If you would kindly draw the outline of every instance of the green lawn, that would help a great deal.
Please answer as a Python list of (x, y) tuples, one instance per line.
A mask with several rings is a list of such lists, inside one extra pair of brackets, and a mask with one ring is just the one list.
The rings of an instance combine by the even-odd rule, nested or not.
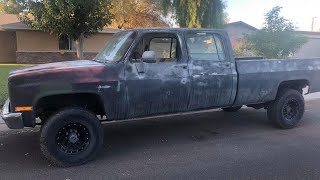
[(0, 104), (1, 108), (5, 101), (8, 97), (7, 83), (8, 75), (11, 69), (12, 70), (18, 68), (24, 67), (29, 65), (9, 64), (0, 64)]

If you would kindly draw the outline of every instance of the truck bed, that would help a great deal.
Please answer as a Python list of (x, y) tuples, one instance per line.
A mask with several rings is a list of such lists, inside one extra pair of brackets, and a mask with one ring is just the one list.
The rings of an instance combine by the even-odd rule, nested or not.
[(260, 60), (262, 59), (248, 60), (244, 59), (240, 60), (236, 60), (236, 65), (238, 73), (238, 89), (237, 94), (234, 105), (244, 105), (261, 103), (270, 101), (274, 100), (277, 94), (278, 87), (283, 83), (290, 81), (295, 81), (299, 80), (307, 82), (309, 89), (309, 93), (317, 92), (320, 91), (320, 84), (316, 82), (319, 77), (320, 79), (320, 58), (314, 58), (310, 59), (298, 59), (276, 60)]

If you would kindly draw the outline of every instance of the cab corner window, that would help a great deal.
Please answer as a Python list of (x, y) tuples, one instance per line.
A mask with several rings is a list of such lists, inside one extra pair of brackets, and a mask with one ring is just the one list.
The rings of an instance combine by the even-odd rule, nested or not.
[(194, 60), (198, 60), (217, 61), (224, 61), (225, 59), (225, 55), (223, 50), (223, 46), (219, 37), (211, 33), (190, 33), (186, 35), (186, 39), (189, 53), (189, 56)]

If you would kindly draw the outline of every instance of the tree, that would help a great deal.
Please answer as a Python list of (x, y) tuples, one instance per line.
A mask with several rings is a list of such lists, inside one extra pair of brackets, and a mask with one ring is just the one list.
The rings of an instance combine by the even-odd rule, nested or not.
[(199, 28), (219, 28), (223, 27), (224, 21), (226, 19), (226, 13), (224, 12), (225, 6), (222, 0), (162, 0), (162, 7), (164, 15), (173, 14), (176, 20), (180, 27)]
[(251, 46), (248, 46), (247, 38), (243, 37), (245, 38), (240, 38), (236, 39), (236, 41), (232, 44), (232, 48), (235, 56), (238, 57), (244, 57), (255, 56), (254, 51), (253, 53), (250, 47)]
[(247, 39), (251, 48), (255, 51), (257, 55), (265, 57), (271, 59), (276, 59), (287, 58), (295, 53), (301, 46), (307, 42), (307, 39), (304, 37), (296, 35), (295, 31), (296, 29), (292, 22), (279, 15), (280, 14), (282, 7), (275, 7), (265, 15), (265, 22), (263, 28), (247, 36)]
[(122, 29), (126, 29), (140, 27), (155, 27), (168, 26), (163, 19), (161, 15), (161, 12), (158, 10), (160, 5), (158, 2), (149, 0), (112, 0), (111, 3), (112, 4), (111, 13), (114, 14), (114, 18), (110, 27)]
[(18, 14), (22, 12), (26, 9), (26, 0), (2, 0), (4, 1), (0, 1), (0, 13), (5, 14)]
[[(83, 59), (83, 42), (85, 38), (103, 29), (104, 26), (111, 23), (112, 16), (109, 10), (111, 6), (109, 0), (53, 0), (44, 0), (39, 2), (30, 1), (28, 5), (28, 12), (21, 16), (20, 17), (23, 22), (30, 26), (34, 29), (40, 30), (54, 34), (58, 36), (66, 35), (72, 40), (76, 41), (77, 47), (77, 56), (79, 59)], [(27, 14), (32, 16), (32, 18), (28, 17)]]

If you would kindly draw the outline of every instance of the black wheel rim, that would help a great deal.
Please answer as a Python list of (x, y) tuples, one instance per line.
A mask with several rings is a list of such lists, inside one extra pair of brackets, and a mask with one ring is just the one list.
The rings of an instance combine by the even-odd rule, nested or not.
[(290, 121), (296, 118), (299, 112), (299, 107), (300, 109), (298, 101), (294, 99), (291, 99), (287, 101), (284, 105), (282, 111), (283, 116), (286, 120)]
[(83, 125), (79, 123), (69, 123), (64, 126), (60, 129), (59, 130), (56, 136), (56, 143), (58, 147), (59, 150), (65, 153), (69, 154), (73, 154), (81, 152), (85, 150), (89, 144), (90, 142), (90, 133), (88, 129)]

